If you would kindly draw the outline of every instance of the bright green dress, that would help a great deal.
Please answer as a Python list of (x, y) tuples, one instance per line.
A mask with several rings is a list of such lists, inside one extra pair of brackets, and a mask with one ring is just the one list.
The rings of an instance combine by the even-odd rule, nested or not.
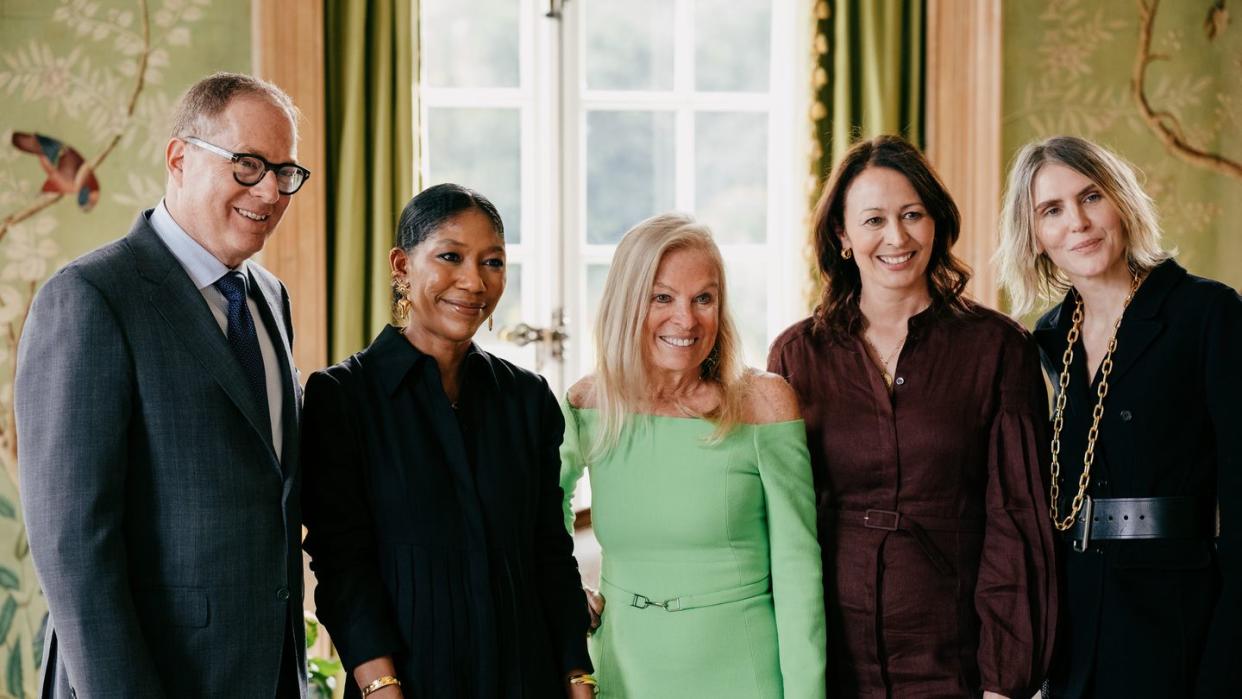
[(820, 698), (825, 696), (825, 617), (811, 473), (802, 420), (738, 427), (719, 444), (706, 443), (715, 427), (707, 420), (643, 415), (631, 418), (616, 447), (594, 463), (583, 463), (599, 419), (596, 410), (574, 408), (563, 400), (567, 428), (561, 452), (567, 527), (573, 528), (569, 500), (580, 476), (588, 466), (592, 493), (592, 522), (603, 552), (601, 590), (607, 600), (602, 622), (588, 644), (603, 697), (641, 699), (665, 697)]

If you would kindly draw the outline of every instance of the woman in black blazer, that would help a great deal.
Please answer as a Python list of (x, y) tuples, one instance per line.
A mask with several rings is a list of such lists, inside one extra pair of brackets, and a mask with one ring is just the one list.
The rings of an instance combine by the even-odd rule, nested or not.
[(1188, 274), (1162, 247), (1153, 207), (1128, 164), (1106, 149), (1082, 139), (1059, 137), (1028, 145), (1018, 154), (1009, 176), (998, 261), (1017, 313), (1029, 311), (1036, 301), (1067, 292), (1062, 301), (1039, 320), (1035, 334), (1056, 393), (1053, 431), (1052, 518), (1062, 532), (1063, 616), (1051, 685), (1054, 697), (1238, 697), (1242, 692), (1242, 302), (1229, 286)]
[(496, 307), (505, 285), (504, 225), (491, 202), (472, 190), (450, 184), (433, 186), (412, 199), (400, 216), (397, 247), (390, 252), (396, 313), (404, 327), (387, 326), (367, 349), (311, 377), (306, 385), (303, 431), (305, 547), (317, 578), (316, 609), (354, 680), (349, 689), (379, 699), (402, 697), (459, 698), (590, 696), (585, 636), (588, 614), (570, 538), (563, 524), (558, 451), (564, 429), (562, 414), (544, 379), (477, 348), (471, 337)]

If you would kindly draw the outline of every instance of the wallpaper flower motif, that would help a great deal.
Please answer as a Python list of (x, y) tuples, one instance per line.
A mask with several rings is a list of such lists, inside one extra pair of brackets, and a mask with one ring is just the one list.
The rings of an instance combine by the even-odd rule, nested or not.
[[(1097, 140), (1114, 148), (1145, 172), (1147, 189), (1157, 202), (1169, 244), (1180, 249), (1179, 259), (1195, 273), (1221, 279), (1237, 287), (1242, 285), (1242, 239), (1230, 225), (1242, 215), (1242, 181), (1192, 166), (1169, 152), (1145, 122), (1131, 93), (1131, 76), (1136, 58), (1142, 14), (1150, 0), (1051, 0), (1045, 3), (1004, 3), (1004, 149), (1007, 161), (1026, 141), (1058, 134), (1073, 134)], [(1150, 103), (1173, 116), (1187, 140), (1242, 158), (1242, 83), (1235, 78), (1242, 69), (1242, 28), (1236, 21), (1219, 29), (1211, 41), (1203, 33), (1204, 16), (1212, 2), (1160, 3), (1153, 28), (1152, 52), (1160, 58), (1147, 69), (1145, 92)]]

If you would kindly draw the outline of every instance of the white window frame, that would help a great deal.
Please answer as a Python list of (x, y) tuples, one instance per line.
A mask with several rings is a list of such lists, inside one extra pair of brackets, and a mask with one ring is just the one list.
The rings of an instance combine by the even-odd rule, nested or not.
[[(685, 30), (676, 34), (673, 91), (630, 91), (586, 90), (581, 70), (585, 39), (579, 19), (583, 0), (562, 0), (559, 19), (545, 17), (549, 0), (518, 0), (524, 6), (519, 19), (519, 88), (431, 88), (420, 75), (420, 124), (427, 125), (428, 109), (447, 107), (494, 107), (520, 110), (522, 242), (506, 246), (510, 263), (521, 265), (524, 320), (532, 325), (547, 325), (555, 308), (565, 308), (570, 336), (563, 363), (542, 368), (556, 392), (591, 370), (587, 349), (593, 329), (584, 326), (587, 264), (608, 264), (615, 246), (586, 244), (585, 118), (588, 109), (656, 109), (675, 111), (675, 209), (694, 212), (694, 120), (697, 111), (757, 112), (768, 116), (767, 242), (759, 244), (720, 244), (725, 259), (760, 260), (768, 271), (766, 329), (768, 339), (807, 313), (805, 251), (811, 123), (809, 116), (812, 13), (810, 0), (772, 0), (768, 93), (694, 92), (693, 0), (673, 0), (675, 21)], [(420, 181), (428, 183), (429, 168), (435, 157), (425, 128), (421, 129)], [(767, 357), (747, 357), (752, 364), (763, 366)]]

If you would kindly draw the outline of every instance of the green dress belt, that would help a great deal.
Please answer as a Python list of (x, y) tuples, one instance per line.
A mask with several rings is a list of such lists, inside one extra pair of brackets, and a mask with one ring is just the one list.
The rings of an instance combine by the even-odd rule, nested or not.
[(601, 586), (605, 599), (628, 599), (630, 606), (640, 609), (655, 607), (671, 612), (707, 607), (748, 599), (769, 592), (771, 588), (770, 576), (766, 576), (759, 580), (745, 585), (712, 592), (674, 597), (660, 601), (653, 600), (646, 595), (630, 591), (612, 584), (606, 579), (601, 578)]

